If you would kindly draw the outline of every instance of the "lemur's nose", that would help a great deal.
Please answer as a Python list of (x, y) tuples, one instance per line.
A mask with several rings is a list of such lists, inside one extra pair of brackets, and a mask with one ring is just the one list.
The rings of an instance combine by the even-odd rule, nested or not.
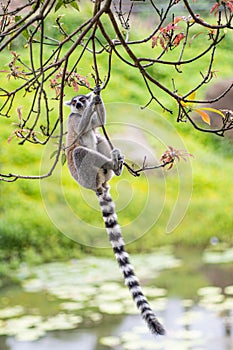
[(78, 109), (83, 107), (82, 103), (78, 102), (76, 104), (76, 108)]

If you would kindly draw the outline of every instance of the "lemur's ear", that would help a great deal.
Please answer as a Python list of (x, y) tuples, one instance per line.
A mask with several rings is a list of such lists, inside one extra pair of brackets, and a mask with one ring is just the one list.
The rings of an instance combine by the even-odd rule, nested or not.
[(69, 106), (71, 105), (71, 100), (69, 101), (64, 101), (64, 105)]
[(91, 99), (93, 97), (94, 93), (92, 92), (91, 92), (87, 94), (86, 97), (87, 99)]

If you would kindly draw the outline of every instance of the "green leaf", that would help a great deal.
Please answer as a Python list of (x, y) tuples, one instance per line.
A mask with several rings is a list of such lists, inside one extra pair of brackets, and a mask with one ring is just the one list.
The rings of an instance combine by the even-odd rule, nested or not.
[(57, 153), (57, 150), (55, 150), (55, 152), (54, 150), (50, 156), (50, 160), (51, 158), (52, 160), (53, 156), (54, 158)]
[(57, 12), (63, 5), (64, 7), (64, 0), (58, 0), (56, 5), (55, 8), (55, 12)]
[(15, 22), (17, 22), (21, 20), (22, 16), (16, 15), (15, 18)]
[[(193, 103), (194, 102), (189, 101), (191, 102), (187, 102), (181, 101), (182, 106), (185, 107), (192, 107)], [(187, 99), (192, 100), (194, 100), (196, 95), (196, 91), (192, 92), (189, 96), (188, 94)]]
[[(195, 100), (196, 95), (196, 91), (192, 92), (189, 96), (188, 94), (187, 99), (191, 100)], [(192, 107), (193, 106), (193, 102), (187, 102), (185, 103), (187, 107)]]
[(194, 100), (196, 95), (196, 91), (193, 91), (190, 95), (189, 94), (187, 98), (191, 100)]
[(26, 27), (25, 31), (24, 29), (22, 33), (24, 37), (27, 41), (30, 37), (29, 31)]
[[(26, 27), (22, 32), (23, 35), (26, 40), (28, 40), (30, 36), (29, 31)], [(15, 22), (19, 22), (22, 18), (22, 16), (15, 16)], [(25, 21), (24, 21), (20, 24), (23, 25), (25, 24)]]
[(76, 0), (58, 0), (56, 5), (55, 8), (55, 12), (57, 12), (62, 6), (67, 7), (67, 5), (68, 5), (72, 6), (75, 10), (79, 11), (79, 7)]
[(72, 1), (70, 4), (72, 7), (78, 11), (79, 11), (79, 7), (76, 1)]
[(61, 159), (62, 167), (66, 162), (66, 155), (67, 154), (63, 153), (62, 152)]

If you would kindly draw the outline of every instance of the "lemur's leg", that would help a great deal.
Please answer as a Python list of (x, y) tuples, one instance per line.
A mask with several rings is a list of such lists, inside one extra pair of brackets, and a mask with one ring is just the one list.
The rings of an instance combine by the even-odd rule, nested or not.
[(111, 149), (109, 144), (105, 138), (99, 135), (97, 135), (97, 151), (102, 154), (106, 156), (107, 158), (111, 159)]
[(119, 149), (115, 149), (111, 150), (109, 143), (102, 137), (98, 135), (97, 138), (97, 148), (98, 152), (112, 159), (113, 163), (113, 167), (112, 169), (117, 176), (121, 175), (123, 165), (124, 157), (121, 153)]
[(103, 185), (106, 181), (106, 176), (111, 169), (112, 171), (114, 167), (114, 163), (112, 160), (97, 152), (80, 146), (74, 149), (73, 154), (73, 159), (74, 165), (77, 171), (78, 177), (78, 182), (83, 186), (90, 189), (95, 190)]
[(99, 153), (99, 152), (92, 150), (89, 149), (85, 147), (80, 146), (76, 148), (75, 148), (73, 152), (73, 158), (78, 171), (80, 166), (83, 167), (83, 165), (87, 165), (87, 171), (89, 172), (92, 167), (102, 168), (107, 169), (113, 169), (115, 165), (115, 163), (113, 159), (109, 158), (104, 155)]
[(113, 170), (116, 175), (119, 176), (121, 175), (123, 166), (124, 158), (124, 157), (121, 153), (119, 149), (113, 149), (111, 152), (111, 157), (114, 165)]

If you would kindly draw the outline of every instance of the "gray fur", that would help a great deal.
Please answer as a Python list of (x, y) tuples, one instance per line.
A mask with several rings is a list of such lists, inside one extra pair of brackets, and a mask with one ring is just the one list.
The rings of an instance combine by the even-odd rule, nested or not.
[(123, 162), (123, 157), (118, 149), (111, 150), (109, 145), (104, 138), (99, 135), (97, 131), (97, 128), (106, 123), (106, 115), (104, 105), (99, 96), (94, 96), (92, 93), (87, 95), (80, 95), (65, 103), (67, 105), (71, 107), (71, 113), (69, 116), (67, 124), (67, 133), (66, 148), (68, 164), (71, 174), (80, 185), (94, 191), (102, 192), (106, 184), (110, 179), (114, 173), (119, 176), (121, 174)]

